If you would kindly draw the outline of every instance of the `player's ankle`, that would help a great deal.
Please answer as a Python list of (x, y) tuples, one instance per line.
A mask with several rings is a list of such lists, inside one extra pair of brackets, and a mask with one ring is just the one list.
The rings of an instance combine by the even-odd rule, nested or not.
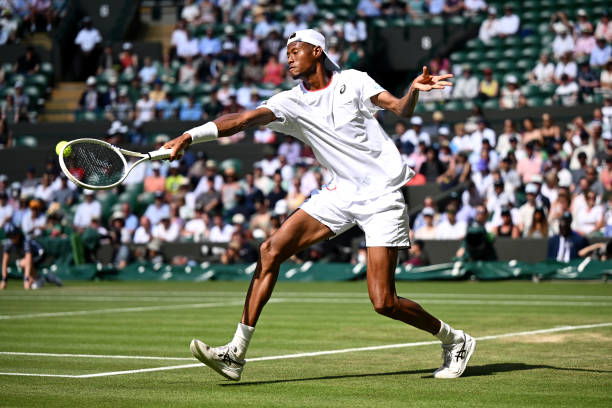
[(255, 330), (255, 328), (241, 323), (239, 323), (236, 331), (232, 340), (229, 344), (237, 358), (242, 359), (246, 356), (246, 354), (250, 341)]
[(455, 343), (461, 339), (460, 334), (448, 324), (440, 320), (441, 326), (439, 332), (435, 336), (444, 344), (451, 344)]

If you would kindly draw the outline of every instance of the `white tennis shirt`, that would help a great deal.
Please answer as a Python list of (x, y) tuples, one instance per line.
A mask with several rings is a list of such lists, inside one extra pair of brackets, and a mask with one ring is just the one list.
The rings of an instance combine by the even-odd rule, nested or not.
[(414, 171), (406, 165), (394, 143), (374, 117), (377, 110), (382, 109), (372, 103), (370, 98), (386, 90), (365, 73), (355, 70), (345, 70), (334, 74), (327, 87), (314, 91), (307, 91), (301, 83), (290, 90), (278, 93), (260, 105), (272, 111), (277, 119), (267, 125), (272, 130), (293, 136), (311, 147), (318, 161), (330, 171), (332, 178), (327, 189), (338, 189), (347, 200), (354, 201), (371, 199), (400, 188), (414, 176)]

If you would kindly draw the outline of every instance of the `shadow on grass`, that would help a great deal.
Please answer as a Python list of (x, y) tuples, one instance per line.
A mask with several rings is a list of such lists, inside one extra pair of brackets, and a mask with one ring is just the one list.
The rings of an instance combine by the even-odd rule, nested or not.
[[(231, 383), (222, 383), (218, 385), (226, 387), (263, 385), (310, 381), (335, 380), (339, 379), (364, 378), (404, 375), (429, 374), (421, 378), (433, 378), (432, 374), (435, 369), (421, 369), (419, 370), (410, 370), (379, 373), (353, 374), (314, 377), (258, 381)], [(521, 363), (497, 363), (475, 366), (469, 366), (462, 377), (472, 377), (493, 375), (497, 373), (541, 369), (547, 369), (565, 371), (600, 373), (611, 373), (612, 371), (557, 367), (546, 365), (533, 365)]]

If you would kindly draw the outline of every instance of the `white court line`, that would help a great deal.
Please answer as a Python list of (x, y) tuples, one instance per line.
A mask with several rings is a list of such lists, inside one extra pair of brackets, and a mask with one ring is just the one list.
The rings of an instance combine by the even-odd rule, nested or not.
[[(238, 300), (229, 302), (185, 304), (158, 306), (148, 306), (121, 308), (101, 309), (74, 311), (41, 313), (6, 315), (0, 315), (0, 320), (5, 320), (59, 317), (114, 313), (141, 312), (167, 310), (175, 310), (243, 305), (244, 301)], [(577, 307), (575, 306), (596, 307), (608, 307), (612, 306), (612, 302), (587, 302), (567, 301), (563, 302), (545, 301), (536, 301), (486, 300), (420, 299), (414, 296), (413, 299), (425, 304), (458, 305), (469, 305), (534, 306)], [(367, 300), (351, 299), (311, 298), (274, 298), (267, 303), (310, 303), (363, 304), (368, 304)]]
[(32, 356), (51, 357), (56, 357), (63, 358), (61, 357), (76, 358), (92, 358), (115, 359), (124, 359), (147, 360), (162, 360), (185, 361), (193, 361), (193, 358), (185, 357), (173, 357), (151, 356), (118, 355), (109, 355), (87, 354), (74, 354), (52, 353), (42, 353), (20, 352), (8, 352), (0, 352), (0, 355)]
[(153, 311), (183, 309), (204, 308), (243, 305), (245, 301), (235, 301), (231, 302), (207, 303), (156, 306), (135, 307), (123, 308), (99, 309), (92, 310), (72, 311), (61, 312), (40, 313), (9, 315), (0, 315), (0, 320), (22, 319), (48, 317), (54, 317), (75, 316), (97, 314), (134, 312)]
[[(309, 357), (355, 352), (402, 348), (439, 344), (441, 342), (437, 341), (430, 341), (373, 346), (322, 351), (282, 355), (258, 357), (254, 358), (246, 359), (247, 362), (265, 361)], [(164, 371), (202, 366), (201, 362), (183, 365), (169, 366), (130, 370), (80, 375), (66, 375), (15, 373), (0, 373), (0, 375), (27, 376), (39, 376), (75, 378), (89, 378), (120, 375), (148, 372)], [(509, 333), (477, 337), (476, 340), (481, 341), (491, 340), (510, 337), (531, 335), (587, 329), (606, 327), (612, 326), (612, 322), (584, 325), (555, 327), (553, 328)], [(140, 358), (133, 356), (106, 356), (98, 355), (97, 358)], [(56, 356), (69, 357), (80, 357), (86, 355), (78, 355), (62, 354)], [(163, 357), (159, 358), (155, 357), (154, 359), (168, 359), (168, 357)], [(143, 359), (151, 359), (149, 356), (142, 356)], [(42, 353), (30, 353), (30, 355), (38, 355)], [(19, 355), (28, 355), (28, 353), (19, 353)], [(4, 352), (1, 354), (7, 354), (11, 352)]]

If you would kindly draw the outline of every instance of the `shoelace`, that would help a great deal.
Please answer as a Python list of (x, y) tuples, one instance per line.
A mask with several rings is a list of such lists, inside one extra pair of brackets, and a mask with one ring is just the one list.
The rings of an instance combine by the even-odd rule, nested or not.
[(229, 348), (225, 348), (222, 354), (218, 354), (218, 356), (225, 364), (229, 365), (234, 364), (240, 366), (244, 365), (243, 364), (235, 360), (231, 357)]

